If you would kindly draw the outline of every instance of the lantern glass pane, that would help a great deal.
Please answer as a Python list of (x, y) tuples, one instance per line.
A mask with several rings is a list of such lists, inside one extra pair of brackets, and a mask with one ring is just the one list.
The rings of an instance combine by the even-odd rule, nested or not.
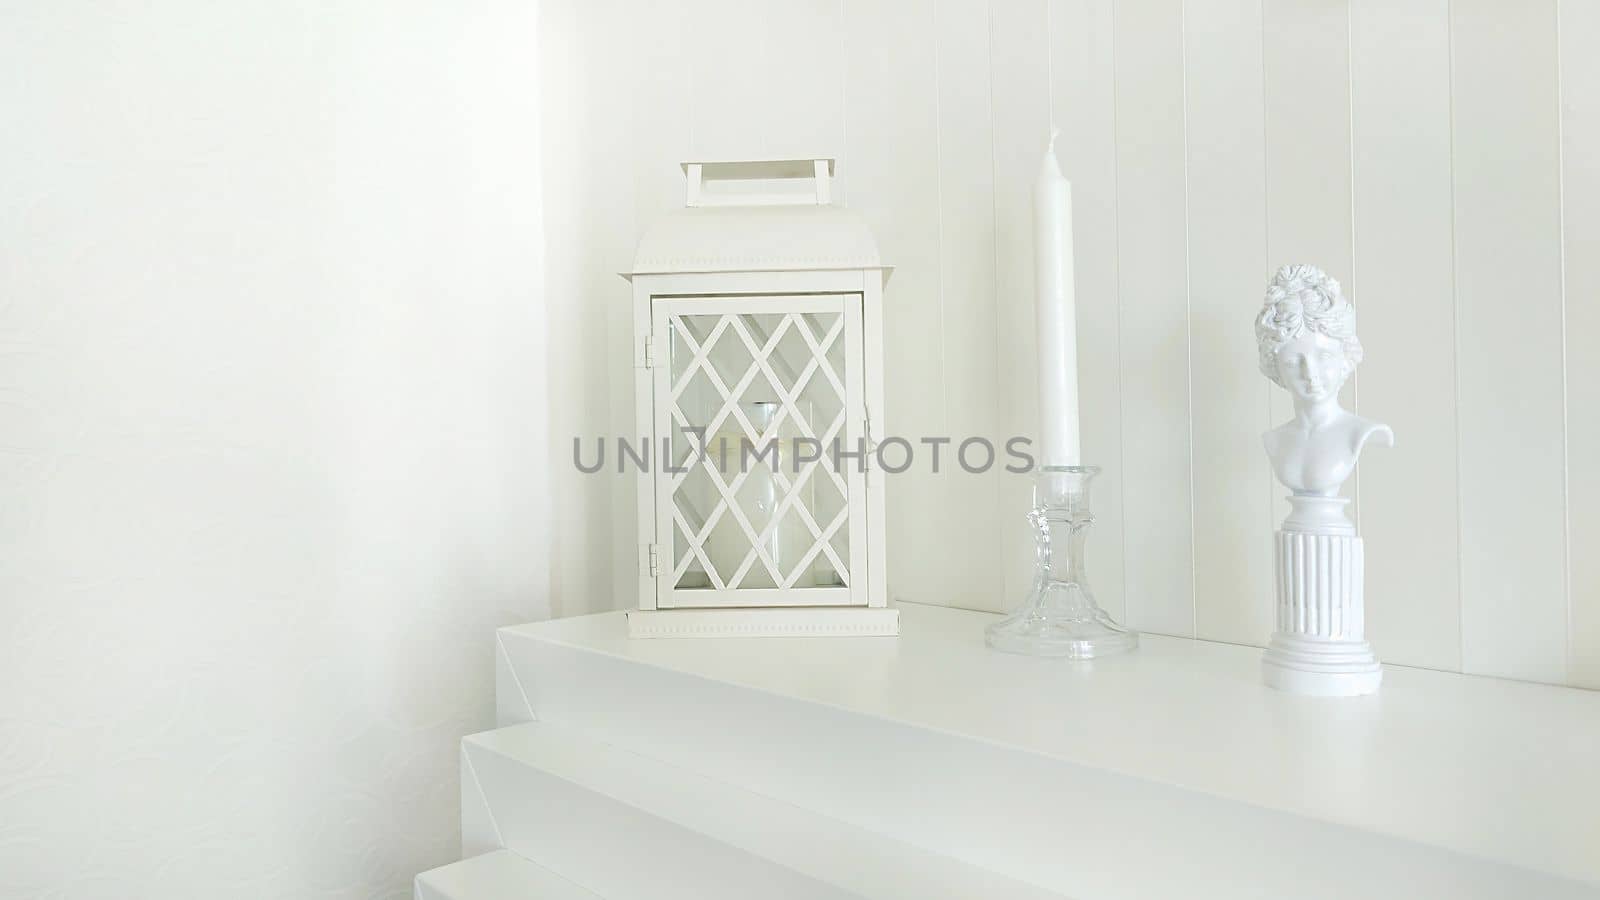
[(834, 448), (857, 450), (847, 434), (845, 315), (837, 309), (819, 312), (719, 312), (674, 314), (668, 317), (671, 437), (671, 492), (673, 583), (676, 590), (839, 588), (849, 586), (849, 483), (844, 470), (832, 464)]

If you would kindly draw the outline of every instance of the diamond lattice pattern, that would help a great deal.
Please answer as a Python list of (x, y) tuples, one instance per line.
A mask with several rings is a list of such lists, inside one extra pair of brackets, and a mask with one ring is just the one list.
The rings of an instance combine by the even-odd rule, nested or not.
[(840, 312), (685, 314), (670, 316), (672, 459), (671, 491), (673, 582), (677, 589), (802, 588), (849, 586), (848, 481), (830, 462), (834, 439), (846, 447), (845, 318)]

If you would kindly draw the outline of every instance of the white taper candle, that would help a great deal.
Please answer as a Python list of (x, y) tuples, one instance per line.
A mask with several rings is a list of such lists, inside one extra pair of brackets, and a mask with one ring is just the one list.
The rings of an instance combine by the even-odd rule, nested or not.
[(1052, 135), (1040, 167), (1034, 191), (1035, 278), (1041, 454), (1042, 466), (1081, 466), (1071, 199), (1071, 186), (1061, 172), (1054, 153), (1057, 130)]

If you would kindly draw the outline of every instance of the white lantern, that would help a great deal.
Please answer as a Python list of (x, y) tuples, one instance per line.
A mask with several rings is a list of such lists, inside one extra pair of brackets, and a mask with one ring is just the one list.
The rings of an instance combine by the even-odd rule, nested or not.
[(833, 159), (758, 162), (686, 163), (687, 205), (656, 222), (642, 237), (631, 274), (636, 336), (637, 431), (650, 440), (637, 485), (641, 561), (639, 607), (628, 615), (632, 637), (792, 635), (896, 635), (898, 615), (886, 603), (882, 472), (875, 467), (873, 438), (883, 430), (882, 291), (890, 270), (880, 260), (875, 241), (861, 218), (829, 201)]

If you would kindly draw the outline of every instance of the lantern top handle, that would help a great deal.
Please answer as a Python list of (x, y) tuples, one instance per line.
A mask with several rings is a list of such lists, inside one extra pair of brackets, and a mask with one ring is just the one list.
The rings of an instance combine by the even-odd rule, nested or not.
[(690, 161), (680, 164), (686, 176), (686, 205), (690, 207), (735, 206), (827, 205), (831, 203), (831, 185), (835, 164), (834, 158), (819, 157), (811, 159), (728, 161)]

